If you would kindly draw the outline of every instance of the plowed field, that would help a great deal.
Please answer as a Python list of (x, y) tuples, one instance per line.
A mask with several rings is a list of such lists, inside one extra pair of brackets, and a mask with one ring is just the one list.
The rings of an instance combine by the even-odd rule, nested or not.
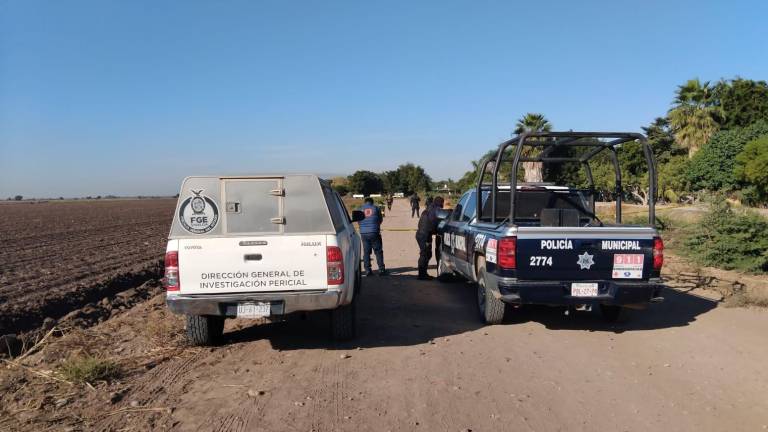
[(0, 325), (0, 334), (26, 331), (40, 325), (46, 317), (58, 318), (75, 308), (136, 285), (151, 277), (157, 278), (175, 203), (175, 199), (56, 201), (37, 203), (0, 203)]

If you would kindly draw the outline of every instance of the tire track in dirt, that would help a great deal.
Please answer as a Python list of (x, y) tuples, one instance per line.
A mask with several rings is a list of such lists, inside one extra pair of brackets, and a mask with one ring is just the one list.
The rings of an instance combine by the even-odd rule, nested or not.
[(312, 371), (317, 373), (315, 375), (319, 385), (315, 386), (310, 393), (312, 398), (311, 402), (310, 419), (311, 432), (321, 432), (324, 430), (321, 428), (322, 420), (320, 416), (322, 408), (322, 393), (324, 388), (326, 388), (327, 378), (326, 365), (321, 364), (312, 368)]
[[(200, 350), (192, 353), (185, 353), (183, 358), (164, 363), (143, 375), (138, 381), (134, 382), (129, 392), (124, 395), (121, 404), (116, 407), (130, 407), (130, 402), (135, 401), (143, 407), (157, 408), (171, 406), (175, 406), (174, 395), (183, 394), (188, 384), (196, 378), (191, 373), (201, 360), (205, 358)], [(102, 418), (95, 426), (97, 430), (105, 432), (119, 430), (124, 426), (125, 419), (120, 416)], [(154, 413), (150, 412), (145, 413), (139, 412), (134, 415), (139, 419), (147, 420)]]
[(332, 377), (333, 378), (332, 393), (333, 407), (335, 414), (332, 420), (333, 430), (339, 430), (343, 431), (345, 428), (345, 410), (346, 388), (346, 379), (347, 375), (346, 370), (341, 370), (342, 368), (341, 362), (335, 361), (332, 367), (333, 372)]
[[(230, 386), (236, 394), (231, 396), (233, 403), (226, 407), (215, 404), (201, 407), (202, 412), (200, 417), (206, 419), (190, 429), (182, 425), (183, 430), (227, 432), (246, 432), (264, 429), (260, 424), (266, 408), (270, 403), (276, 392), (280, 392), (280, 386), (275, 384), (273, 375), (263, 376), (257, 372), (257, 382), (251, 382), (248, 386), (234, 385)], [(217, 348), (212, 351), (207, 351), (198, 359), (196, 371), (210, 379), (224, 380), (227, 375), (235, 370), (243, 371), (250, 370), (251, 366), (246, 366), (249, 359), (255, 361), (257, 365), (275, 363), (274, 356), (269, 354), (264, 358), (264, 351), (256, 344), (248, 344), (235, 351), (230, 347)], [(206, 393), (211, 392), (221, 392), (221, 383), (213, 389), (196, 386), (196, 380), (190, 380), (191, 391)], [(180, 395), (187, 393), (185, 389)]]

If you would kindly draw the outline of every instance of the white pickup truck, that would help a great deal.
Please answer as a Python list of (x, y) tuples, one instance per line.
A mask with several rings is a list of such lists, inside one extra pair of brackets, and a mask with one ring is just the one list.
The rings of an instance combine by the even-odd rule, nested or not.
[(188, 177), (183, 181), (167, 245), (164, 283), (167, 293), (167, 304), (172, 312), (187, 315), (187, 338), (195, 345), (215, 344), (222, 336), (225, 318), (255, 318), (280, 316), (300, 311), (331, 310), (331, 335), (337, 339), (349, 339), (355, 335), (355, 306), (361, 285), (360, 262), (360, 239), (351, 222), (364, 218), (361, 212), (354, 212), (351, 219), (341, 199), (328, 183), (314, 175), (233, 176)]

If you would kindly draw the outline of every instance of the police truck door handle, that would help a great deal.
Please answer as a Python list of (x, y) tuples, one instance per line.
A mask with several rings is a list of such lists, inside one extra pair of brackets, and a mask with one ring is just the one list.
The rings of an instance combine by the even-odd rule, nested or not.
[(271, 223), (276, 224), (285, 224), (285, 218), (281, 217), (274, 217), (276, 218), (271, 218)]
[(270, 195), (275, 196), (279, 196), (281, 197), (285, 195), (285, 190), (283, 189), (274, 189), (270, 191)]

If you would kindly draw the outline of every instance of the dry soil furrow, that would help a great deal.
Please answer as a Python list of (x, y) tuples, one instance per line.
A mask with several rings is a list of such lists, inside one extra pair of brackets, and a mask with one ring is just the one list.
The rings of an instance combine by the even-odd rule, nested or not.
[(140, 223), (147, 228), (137, 227), (135, 223), (124, 223), (98, 228), (88, 228), (33, 235), (25, 237), (12, 237), (4, 240), (7, 247), (2, 251), (2, 256), (10, 256), (34, 249), (39, 250), (47, 248), (57, 248), (64, 242), (71, 244), (80, 242), (85, 243), (92, 243), (97, 239), (120, 238), (126, 233), (150, 236), (160, 233), (166, 234), (170, 227), (170, 218), (158, 218), (146, 220)]

